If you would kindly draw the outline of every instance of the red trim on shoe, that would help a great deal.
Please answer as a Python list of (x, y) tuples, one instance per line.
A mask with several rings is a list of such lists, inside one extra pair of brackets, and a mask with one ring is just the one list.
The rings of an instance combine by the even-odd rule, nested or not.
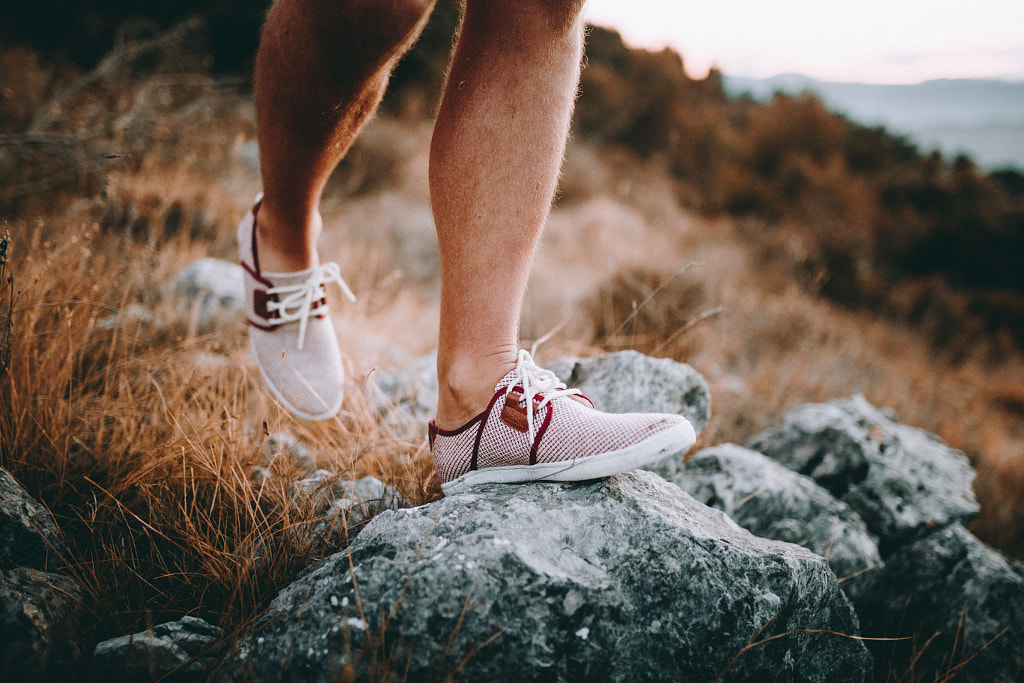
[(469, 471), (476, 471), (478, 468), (478, 454), (483, 432), (490, 415), (495, 404), (499, 398), (504, 395), (504, 390), (497, 390), (488, 405), (486, 410), (481, 414), (482, 418), (474, 444)]
[(439, 428), (436, 424), (436, 420), (431, 420), (429, 424), (432, 425), (435, 430), (437, 435), (447, 437), (456, 436), (471, 428), (475, 423), (483, 418), (488, 411), (484, 411), (470, 420), (470, 421), (458, 428), (453, 430), (447, 430)]
[[(255, 270), (254, 277), (259, 280), (263, 281), (260, 275), (261, 270), (259, 264), (256, 238), (257, 232), (257, 214), (262, 202), (262, 196), (254, 205), (252, 209), (253, 217), (253, 221), (251, 239), (251, 251)], [(263, 284), (268, 284), (265, 280)]]
[(531, 448), (529, 462), (530, 465), (535, 465), (537, 461), (537, 455), (540, 442), (552, 420), (555, 404), (552, 402), (548, 404), (548, 412), (541, 426), (538, 430)]
[(246, 271), (255, 279), (262, 284), (268, 287), (274, 287), (273, 283), (266, 279), (261, 274), (257, 272), (242, 259), (241, 264)]

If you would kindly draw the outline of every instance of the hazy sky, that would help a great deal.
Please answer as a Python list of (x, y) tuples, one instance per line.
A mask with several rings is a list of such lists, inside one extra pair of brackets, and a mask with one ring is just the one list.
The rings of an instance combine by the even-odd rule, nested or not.
[(699, 2), (688, 0), (588, 0), (588, 18), (590, 22), (618, 29), (630, 45), (655, 49), (668, 45), (681, 53), (689, 76), (702, 78), (714, 64), (730, 75), (762, 77), (795, 72), (825, 80), (885, 83), (913, 83), (935, 78), (1001, 78), (1024, 81), (1024, 0), (859, 0), (843, 2), (824, 0), (706, 0)]

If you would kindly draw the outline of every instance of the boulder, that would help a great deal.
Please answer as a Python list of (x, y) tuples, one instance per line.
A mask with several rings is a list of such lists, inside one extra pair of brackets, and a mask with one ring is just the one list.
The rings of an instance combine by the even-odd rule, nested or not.
[(650, 472), (638, 471), (592, 482), (485, 486), (420, 507), (382, 513), (372, 520), (347, 550), (329, 557), (281, 592), (217, 670), (220, 680), (322, 681), (357, 678), (418, 680), (449, 675), (469, 680), (650, 681), (712, 680), (721, 673), (728, 680), (861, 681), (871, 674), (871, 658), (860, 641), (837, 634), (857, 635), (857, 620), (824, 559), (798, 546), (757, 538)]
[(10, 569), (0, 569), (0, 681), (32, 681), (55, 680), (71, 677), (76, 672), (80, 655), (77, 644), (82, 592), (78, 584), (62, 574), (42, 571), (28, 567), (18, 567)]
[(820, 485), (851, 506), (878, 538), (883, 557), (902, 545), (949, 524), (969, 524), (979, 510), (971, 485), (974, 474), (965, 456), (924, 431), (899, 424), (873, 407), (861, 396), (824, 404), (805, 405), (785, 414), (781, 426), (762, 432), (748, 441), (747, 447), (773, 458), (790, 469), (811, 477)]
[(796, 473), (761, 454), (730, 443), (699, 451), (680, 465), (678, 473), (670, 479), (698, 501), (724, 511), (738, 524), (757, 536), (798, 544), (826, 558), (847, 596), (852, 600), (872, 590), (883, 564), (875, 540), (868, 531), (862, 519), (846, 504), (838, 500), (808, 477)]
[(212, 258), (204, 258), (187, 264), (177, 275), (174, 285), (174, 292), (192, 312), (200, 329), (208, 330), (222, 325), (224, 320), (229, 320), (245, 313), (246, 304), (244, 282), (244, 271), (239, 264)]
[(707, 383), (701, 375), (689, 365), (665, 358), (660, 359), (649, 357), (632, 350), (628, 350), (585, 359), (564, 359), (548, 364), (548, 368), (570, 387), (578, 389), (594, 402), (596, 409), (612, 413), (644, 412), (681, 414), (689, 420), (698, 434), (706, 427), (710, 410), (710, 393)]
[[(1024, 673), (1024, 564), (1010, 560), (984, 544), (959, 524), (953, 524), (899, 549), (888, 558), (874, 594), (858, 604), (868, 636), (910, 637), (914, 640), (878, 647), (887, 660), (907, 662), (916, 656), (915, 671), (929, 680), (946, 680), (944, 674), (969, 659), (957, 680), (987, 683), (1019, 680)], [(895, 658), (886, 650), (894, 650)]]
[(96, 646), (93, 657), (93, 680), (123, 681), (127, 683), (147, 683), (151, 681), (193, 681), (209, 670), (216, 661), (213, 652), (221, 635), (221, 629), (199, 618), (186, 616), (179, 620), (160, 624), (144, 632), (103, 641)]
[(5, 469), (0, 468), (0, 568), (29, 567), (42, 570), (59, 565), (60, 560), (57, 551), (59, 547), (58, 532), (48, 511), (28, 494), (18, 481)]

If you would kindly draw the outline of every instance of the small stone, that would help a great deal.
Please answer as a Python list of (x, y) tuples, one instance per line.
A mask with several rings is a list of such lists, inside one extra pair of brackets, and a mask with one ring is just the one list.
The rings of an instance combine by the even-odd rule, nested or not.
[(286, 458), (302, 471), (313, 473), (317, 468), (317, 456), (308, 445), (300, 439), (286, 432), (274, 432), (269, 435), (261, 450), (266, 464), (270, 464), (274, 459), (282, 457)]
[(107, 640), (97, 644), (93, 656), (93, 680), (149, 681), (154, 680), (183, 681), (194, 680), (209, 670), (215, 662), (213, 653), (222, 634), (221, 629), (199, 618), (187, 616), (180, 620), (159, 624), (151, 630)]

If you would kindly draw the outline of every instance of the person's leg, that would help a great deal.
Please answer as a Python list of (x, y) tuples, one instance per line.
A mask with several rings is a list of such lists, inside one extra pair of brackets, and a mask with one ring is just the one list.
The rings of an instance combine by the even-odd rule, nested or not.
[(277, 0), (268, 14), (256, 60), (255, 97), (264, 195), (259, 211), (258, 236), (262, 269), (271, 272), (293, 272), (317, 265), (316, 242), (322, 226), (318, 206), (326, 180), (350, 146), (361, 126), (378, 106), (394, 64), (420, 34), (435, 0)]
[(256, 107), (264, 196), (243, 219), (238, 229), (241, 262), (245, 272), (246, 301), (252, 350), (265, 381), (283, 407), (299, 417), (312, 420), (326, 419), (338, 413), (344, 397), (345, 373), (335, 330), (328, 313), (325, 283), (335, 280), (352, 299), (336, 264), (320, 265), (315, 245), (323, 224), (318, 208), (324, 185), (365, 121), (377, 107), (395, 62), (419, 35), (434, 0), (277, 0), (271, 9), (262, 36), (256, 64)]
[(486, 408), (494, 393), (495, 384), (517, 364), (518, 322), (534, 250), (554, 194), (576, 93), (583, 45), (582, 0), (467, 0), (462, 28), (435, 129), (431, 150), (430, 175), (431, 196), (441, 253), (442, 287), (438, 367), (440, 390), (436, 424), (442, 429), (458, 428)]

